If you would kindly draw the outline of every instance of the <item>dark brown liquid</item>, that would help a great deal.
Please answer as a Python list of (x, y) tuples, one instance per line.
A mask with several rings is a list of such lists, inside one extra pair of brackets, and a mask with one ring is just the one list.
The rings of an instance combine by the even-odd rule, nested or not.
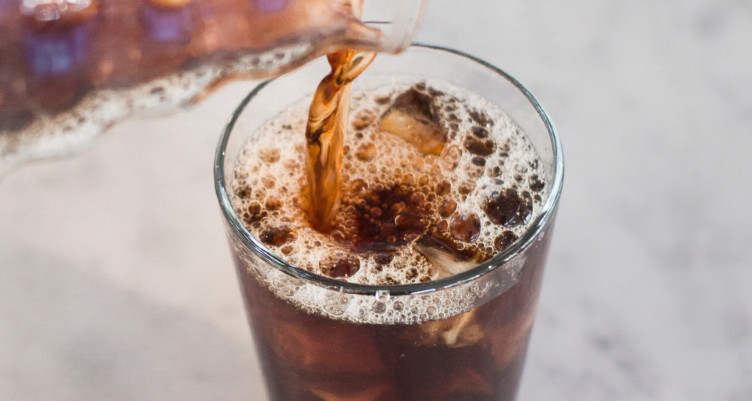
[[(87, 94), (100, 90), (128, 88), (163, 77), (174, 76), (201, 66), (217, 66), (220, 78), (227, 78), (225, 74), (246, 73), (265, 76), (274, 75), (308, 60), (322, 50), (315, 47), (346, 35), (351, 42), (361, 44), (376, 40), (378, 34), (354, 18), (353, 8), (358, 6), (359, 0), (95, 0), (77, 2), (47, 1), (29, 9), (21, 0), (2, 0), (0, 4), (0, 118), (0, 132), (21, 130), (39, 116), (69, 111)], [(245, 55), (262, 55), (234, 71), (221, 71), (224, 66)], [(283, 48), (303, 47), (302, 53), (289, 60)]]
[[(242, 284), (246, 306), (270, 396), (274, 400), (515, 400), (535, 311), (551, 229), (550, 225), (536, 242), (517, 256), (520, 266), (494, 269), (476, 282), (480, 287), (493, 288), (463, 313), (449, 313), (452, 297), (445, 294), (427, 294), (421, 301), (426, 313), (410, 311), (405, 319), (387, 324), (374, 324), (370, 317), (391, 312), (398, 315), (398, 303), (375, 303), (345, 317), (326, 315), (329, 299), (287, 298), (279, 292), (284, 283), (270, 284), (269, 271), (259, 270), (259, 261), (247, 255), (235, 254), (235, 261)], [(507, 247), (518, 238), (514, 231), (532, 218), (531, 185), (542, 191), (537, 177), (516, 189), (490, 191), (475, 213), (457, 211), (459, 200), (476, 189), (464, 182), (450, 182), (440, 176), (408, 179), (409, 173), (389, 181), (361, 179), (332, 180), (324, 193), (340, 198), (335, 214), (329, 214), (327, 232), (345, 250), (324, 258), (318, 265), (320, 275), (343, 279), (358, 274), (370, 259), (385, 267), (399, 255), (397, 250), (411, 245), (440, 271), (439, 278), (469, 269)], [(482, 112), (473, 112), (469, 133), (445, 132), (443, 118), (453, 119), (451, 110), (467, 105), (452, 105), (447, 116), (441, 117), (437, 106), (449, 97), (420, 82), (405, 91), (378, 102), (386, 110), (377, 115), (356, 115), (350, 125), (336, 127), (345, 120), (336, 115), (337, 107), (323, 107), (330, 115), (312, 109), (306, 145), (318, 151), (323, 148), (321, 137), (310, 134), (343, 135), (345, 127), (355, 129), (346, 135), (362, 134), (370, 124), (377, 124), (384, 135), (396, 135), (436, 164), (450, 150), (448, 138), (458, 134), (454, 143), (473, 156), (472, 166), (484, 165), (491, 176), (498, 176), (491, 164), (499, 163), (486, 152), (506, 152), (504, 143), (488, 132), (495, 132), (494, 123)], [(247, 225), (259, 228), (259, 240), (286, 255), (285, 246), (295, 241), (295, 231), (269, 217), (278, 207), (267, 195), (250, 203), (242, 217)], [(368, 163), (384, 144), (362, 141), (357, 149), (349, 149), (357, 160)], [(482, 221), (500, 228), (490, 243), (479, 240)], [(281, 163), (278, 150), (258, 154), (265, 165)], [(347, 92), (346, 85), (332, 85), (336, 72), (323, 80), (318, 91), (331, 87)], [(250, 200), (254, 196), (250, 187), (235, 187), (236, 196)], [(328, 105), (340, 106), (339, 113), (348, 107), (326, 91)], [(501, 288), (509, 268), (515, 272), (512, 287)], [(311, 129), (311, 121), (329, 121), (330, 129)], [(340, 167), (342, 155), (335, 152), (336, 163), (319, 165)], [(342, 153), (344, 147), (341, 136), (335, 148)], [(407, 280), (420, 276), (410, 276), (410, 266), (405, 266)], [(465, 146), (469, 139), (482, 144)], [(388, 277), (384, 284), (399, 284)], [(348, 58), (331, 57), (330, 62)], [(462, 294), (472, 297), (471, 289)], [(312, 310), (310, 303), (320, 301)]]
[(540, 241), (526, 251), (518, 282), (511, 288), (468, 312), (448, 318), (414, 324), (357, 324), (308, 313), (299, 307), (281, 299), (249, 272), (252, 268), (239, 254), (235, 257), (247, 309), (270, 398), (274, 400), (375, 400), (379, 401), (438, 400), (512, 401), (516, 396), (537, 301), (549, 239), (548, 228)]
[(327, 55), (332, 70), (321, 82), (315, 92), (310, 109), (306, 132), (306, 173), (308, 185), (308, 199), (310, 207), (308, 214), (312, 225), (321, 231), (328, 232), (331, 227), (334, 213), (338, 204), (341, 181), (341, 173), (344, 139), (344, 132), (349, 123), (350, 83), (365, 70), (376, 55), (371, 52), (360, 52), (353, 50), (343, 50)]

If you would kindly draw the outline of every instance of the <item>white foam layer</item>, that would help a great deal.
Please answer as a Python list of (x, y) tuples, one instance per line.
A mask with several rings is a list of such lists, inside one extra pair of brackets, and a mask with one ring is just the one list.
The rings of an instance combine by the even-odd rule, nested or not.
[[(351, 125), (345, 139), (346, 150), (343, 159), (343, 189), (362, 179), (370, 189), (378, 184), (407, 183), (416, 188), (427, 188), (430, 194), (442, 182), (450, 182), (451, 190), (441, 199), (450, 198), (457, 202), (456, 210), (448, 218), (434, 217), (451, 225), (454, 217), (461, 214), (478, 216), (481, 230), (473, 246), (495, 254), (495, 240), (504, 233), (512, 232), (519, 238), (528, 227), (528, 223), (510, 227), (493, 223), (481, 207), (494, 193), (513, 188), (531, 194), (532, 211), (527, 222), (533, 221), (545, 199), (545, 191), (534, 191), (529, 187), (537, 182), (530, 177), (544, 177), (537, 154), (517, 125), (495, 105), (469, 92), (440, 81), (427, 81), (427, 86), (438, 90), (439, 115), (446, 130), (450, 132), (448, 141), (439, 155), (424, 154), (400, 137), (383, 131), (377, 121), (399, 95), (410, 86), (384, 87), (365, 94), (353, 94), (350, 119)], [(303, 196), (305, 141), (304, 135), (309, 103), (307, 99), (292, 105), (252, 135), (252, 140), (241, 150), (232, 181), (233, 206), (252, 234), (259, 238), (268, 227), (283, 227), (294, 233), (280, 246), (268, 246), (271, 250), (292, 264), (322, 276), (321, 266), (333, 259), (358, 258), (361, 266), (354, 275), (340, 278), (353, 283), (380, 285), (414, 283), (445, 277), (452, 274), (433, 264), (409, 242), (395, 251), (391, 262), (379, 264), (372, 253), (357, 253), (328, 235), (317, 231), (309, 225), (304, 211), (305, 201)], [(405, 299), (380, 301), (371, 297), (337, 296), (315, 285), (302, 283), (278, 271), (259, 266), (249, 254), (249, 268), (279, 296), (297, 304), (301, 309), (335, 318), (364, 323), (410, 323), (445, 318), (469, 311), (478, 298), (484, 296), (491, 288), (457, 289), (439, 296), (409, 298), (410, 305), (404, 305)], [(465, 139), (479, 123), (469, 113), (481, 109), (491, 122), (488, 136), (496, 145), (496, 150), (485, 158), (485, 166), (478, 166), (477, 157), (463, 146)], [(516, 280), (521, 261), (506, 266), (508, 287)], [(463, 270), (474, 266), (473, 262), (464, 265)], [(359, 157), (365, 153), (373, 158)]]
[[(347, 149), (343, 158), (343, 188), (360, 179), (370, 187), (408, 182), (431, 193), (443, 181), (450, 183), (451, 189), (445, 197), (457, 201), (456, 211), (448, 218), (435, 217), (452, 225), (453, 217), (461, 214), (479, 216), (481, 229), (479, 237), (473, 244), (494, 252), (494, 240), (504, 232), (511, 231), (518, 237), (527, 229), (527, 224), (510, 227), (494, 224), (482, 210), (482, 205), (494, 191), (501, 192), (508, 188), (516, 188), (518, 192), (537, 193), (530, 189), (530, 176), (543, 177), (535, 151), (518, 127), (498, 107), (474, 95), (443, 82), (430, 81), (428, 86), (442, 91), (441, 99), (459, 98), (456, 109), (439, 112), (444, 115), (454, 114), (459, 121), (453, 130), (451, 120), (444, 121), (446, 130), (456, 133), (448, 142), (439, 156), (423, 154), (404, 140), (380, 129), (377, 119), (392, 104), (382, 99), (393, 99), (409, 88), (382, 88), (372, 93), (354, 96), (351, 111), (352, 125), (359, 126), (370, 120), (375, 121), (360, 131), (351, 129), (345, 140)], [(233, 197), (233, 204), (241, 219), (248, 216), (248, 209), (254, 204), (268, 215), (260, 222), (247, 224), (251, 233), (258, 237), (266, 227), (285, 227), (297, 234), (296, 238), (279, 247), (269, 246), (272, 250), (291, 263), (314, 273), (321, 274), (320, 263), (333, 257), (353, 254), (334, 239), (311, 228), (301, 207), (304, 201), (301, 195), (304, 182), (304, 134), (309, 102), (302, 100), (265, 125), (241, 152), (232, 186), (235, 194), (250, 188), (250, 197)], [(413, 283), (446, 276), (408, 243), (397, 251), (391, 263), (385, 266), (367, 255), (360, 256), (360, 270), (345, 280), (360, 284)], [(485, 157), (485, 167), (472, 163), (478, 156), (464, 149), (463, 142), (473, 127), (478, 125), (467, 112), (480, 109), (494, 122), (488, 133), (496, 144), (496, 151)], [(370, 147), (375, 149), (373, 159), (362, 160), (357, 156)], [(544, 199), (533, 200), (532, 221)]]

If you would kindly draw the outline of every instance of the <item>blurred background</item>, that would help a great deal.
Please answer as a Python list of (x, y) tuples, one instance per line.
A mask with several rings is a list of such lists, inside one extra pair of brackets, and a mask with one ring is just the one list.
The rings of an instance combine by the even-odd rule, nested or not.
[[(469, 1), (429, 0), (418, 40), (464, 50), (501, 67), (525, 83), (549, 111), (563, 138), (566, 166), (565, 187), (519, 400), (752, 400), (752, 231), (750, 159), (752, 148), (752, 2), (732, 0), (600, 1)], [(168, 117), (119, 124), (78, 157), (24, 165), (0, 180), (0, 400), (262, 400), (263, 389), (212, 185), (213, 154), (220, 130), (232, 110), (254, 84), (245, 81), (226, 87), (192, 110)]]

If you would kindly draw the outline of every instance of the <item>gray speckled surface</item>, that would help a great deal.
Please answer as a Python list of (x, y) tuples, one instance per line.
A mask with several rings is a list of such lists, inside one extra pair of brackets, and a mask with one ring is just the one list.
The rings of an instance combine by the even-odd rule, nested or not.
[[(752, 400), (752, 222), (749, 160), (752, 144), (752, 2), (724, 0), (498, 2), (430, 0), (420, 39), (477, 54), (509, 71), (529, 86), (551, 113), (563, 137), (567, 162), (565, 190), (519, 400)], [(228, 87), (191, 112), (172, 117), (121, 124), (80, 157), (30, 165), (16, 170), (0, 181), (0, 400), (173, 400), (260, 399), (263, 391), (211, 183), (212, 156), (217, 135), (227, 115), (252, 84), (243, 83)]]

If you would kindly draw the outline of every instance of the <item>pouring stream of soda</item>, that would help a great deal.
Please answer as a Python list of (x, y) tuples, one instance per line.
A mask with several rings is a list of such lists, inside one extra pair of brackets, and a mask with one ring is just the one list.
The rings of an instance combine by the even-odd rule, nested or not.
[(350, 83), (365, 70), (375, 57), (375, 53), (352, 50), (340, 50), (327, 56), (332, 71), (319, 84), (311, 104), (306, 130), (306, 142), (307, 146), (306, 161), (308, 211), (310, 223), (319, 231), (328, 232), (331, 228), (331, 223), (338, 204), (342, 162), (344, 132), (348, 123), (350, 100)]

